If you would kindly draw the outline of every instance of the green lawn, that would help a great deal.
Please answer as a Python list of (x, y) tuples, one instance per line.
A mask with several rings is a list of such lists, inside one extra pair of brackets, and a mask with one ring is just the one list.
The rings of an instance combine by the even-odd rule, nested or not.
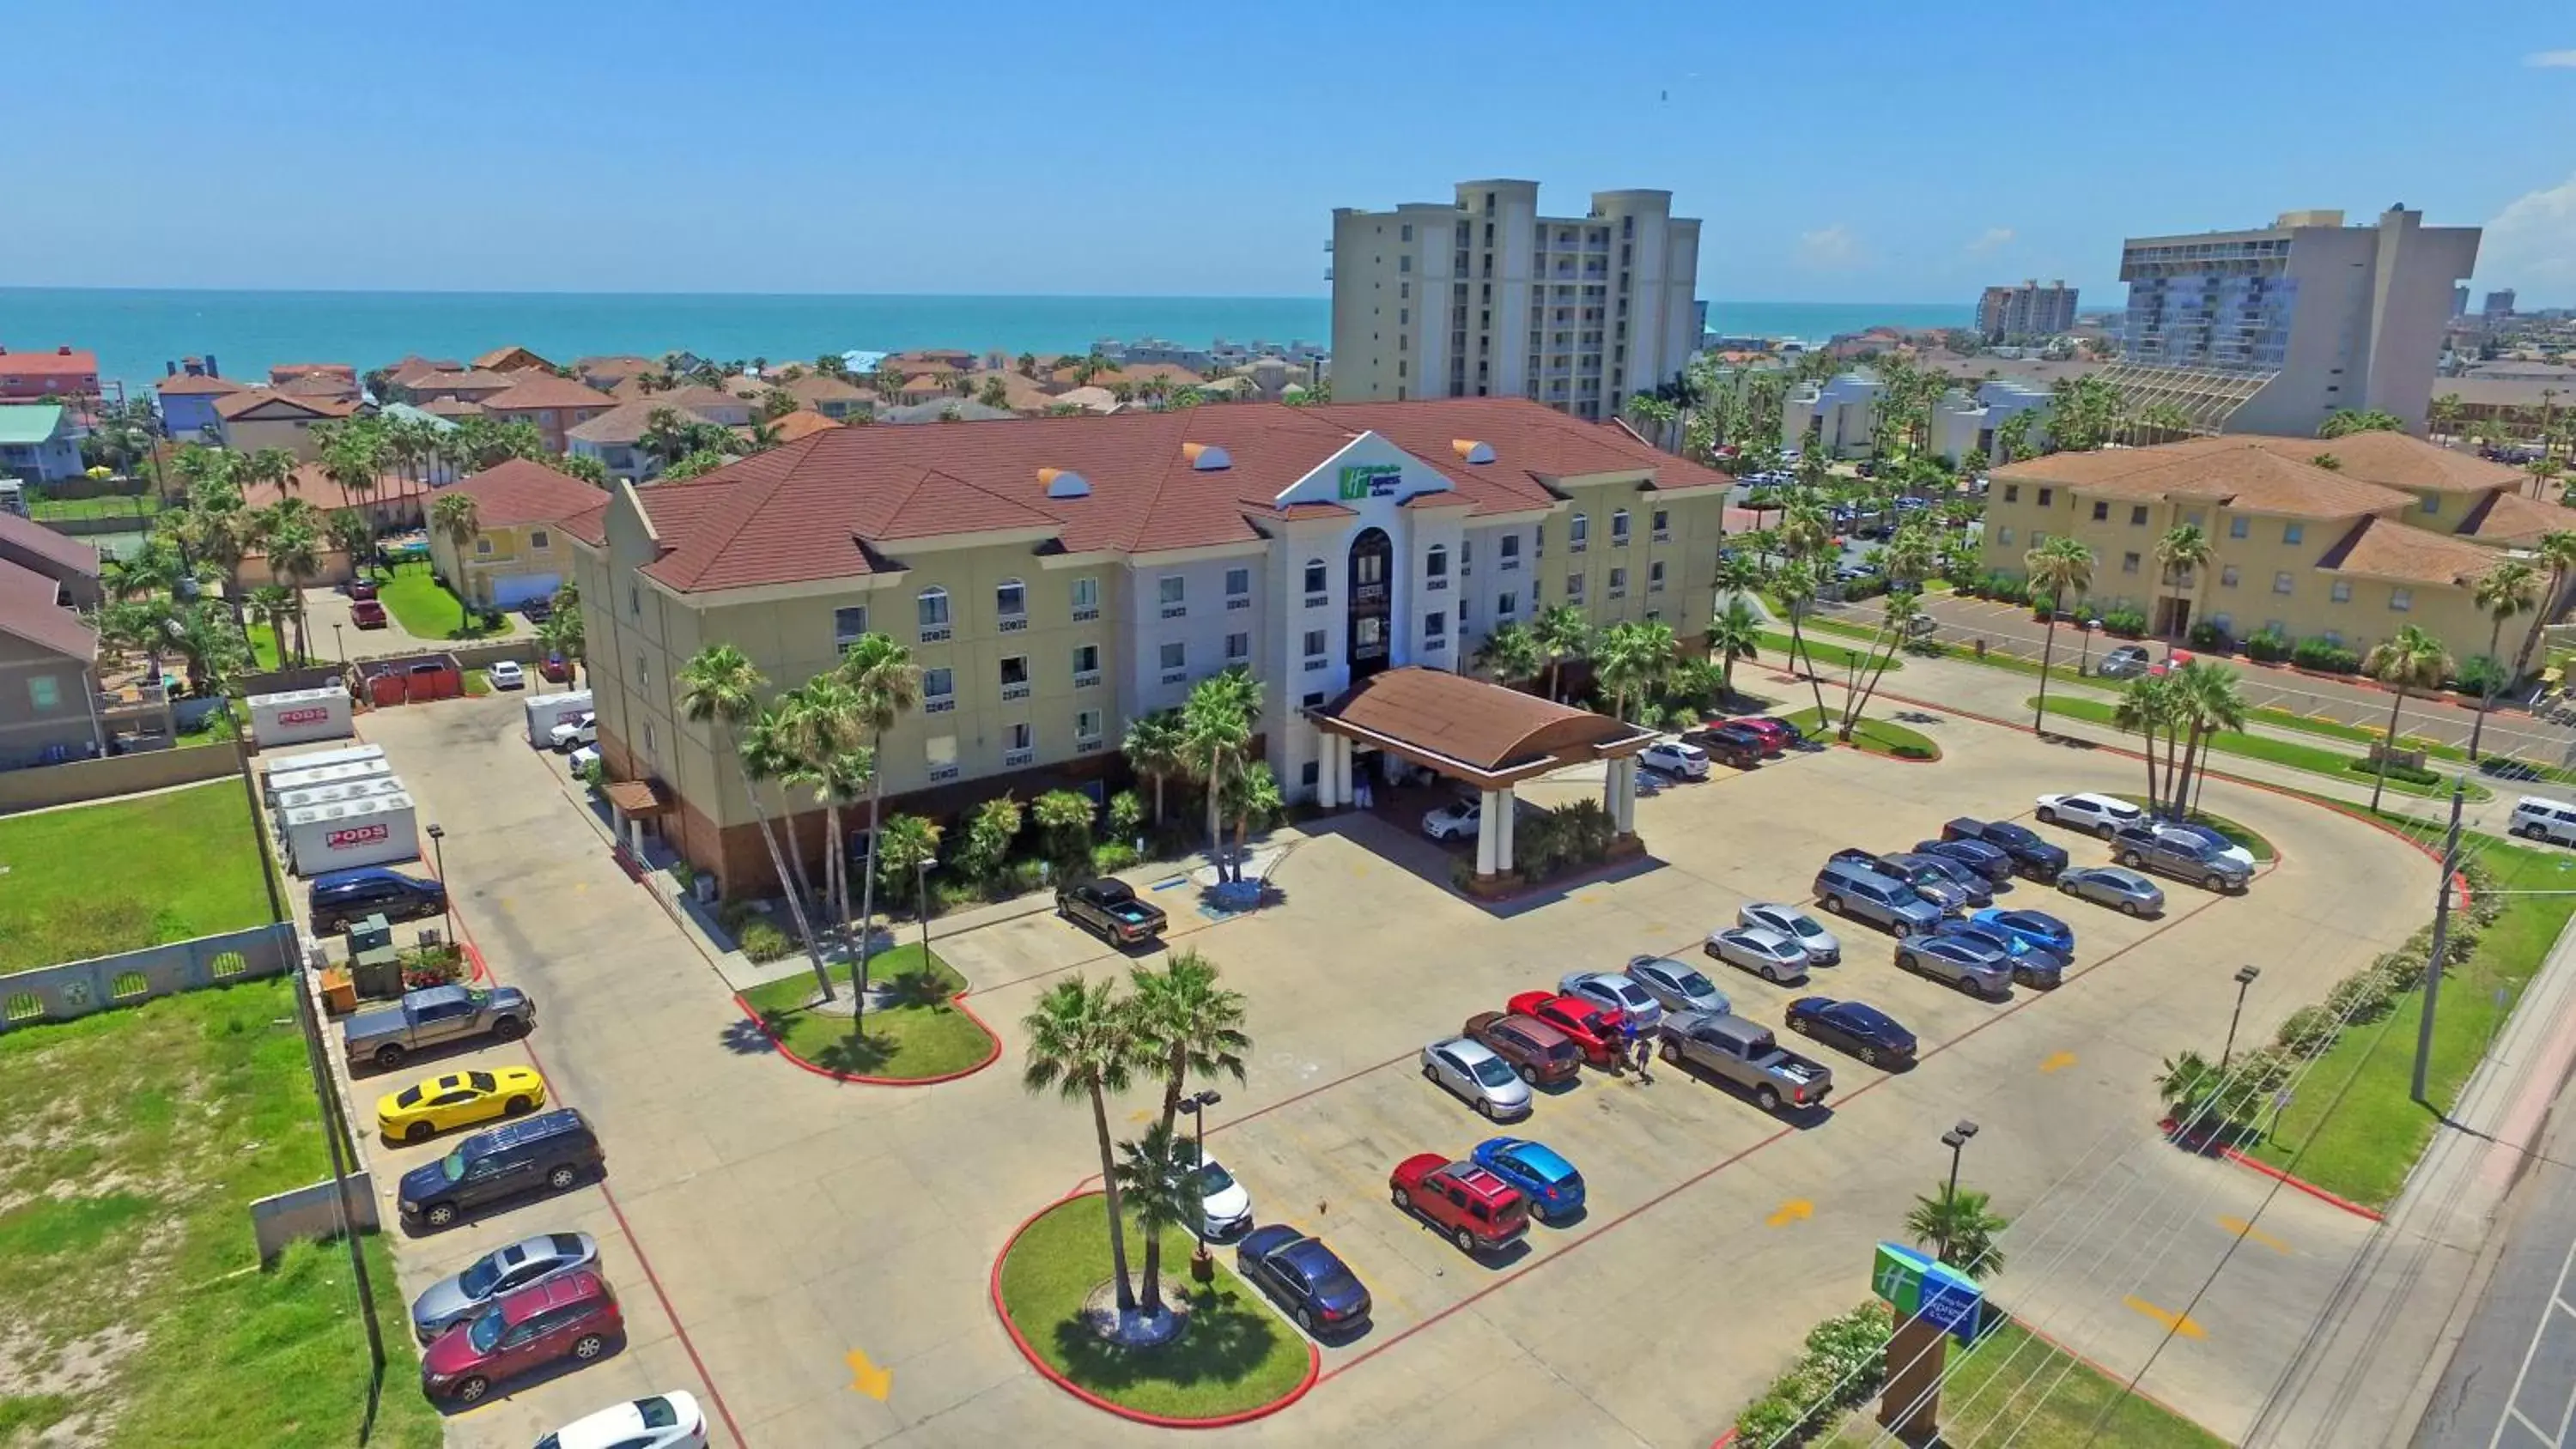
[[(2368, 782), (2374, 778), (2374, 771), (2363, 757), (2273, 737), (2221, 730), (2209, 738), (2208, 747), (2220, 753), (2265, 760), (2303, 771), (2349, 781)], [(2112, 724), (2116, 706), (2110, 701), (2053, 694), (2047, 701), (2047, 712), (2106, 726)], [(2448, 795), (2447, 781), (2422, 784), (2392, 777), (2386, 783), (2387, 792), (2429, 797)], [(2489, 800), (2493, 793), (2475, 780), (2467, 782), (2467, 797), (2472, 800)]]
[[(2248, 710), (2248, 719), (2282, 728), (2366, 745), (2377, 741), (2382, 736), (2379, 727), (2356, 725), (2330, 719), (2318, 719), (2270, 706)], [(2470, 762), (2466, 748), (2424, 739), (2421, 746), (2428, 758), (2461, 763)], [(2576, 772), (2554, 765), (2534, 764), (2533, 768), (2540, 778), (2560, 783), (2576, 783)], [(2408, 738), (2401, 715), (2400, 728), (2401, 740)]]
[[(1088, 1294), (1111, 1277), (1103, 1200), (1096, 1194), (1071, 1199), (1036, 1219), (1013, 1245), (1001, 1268), (1000, 1285), (1006, 1312), (1037, 1354), (1083, 1389), (1130, 1409), (1177, 1418), (1209, 1418), (1266, 1405), (1296, 1390), (1311, 1361), (1306, 1341), (1259, 1293), (1234, 1275), (1224, 1254), (1218, 1256), (1214, 1282), (1203, 1291), (1188, 1282), (1189, 1232), (1170, 1229), (1163, 1240), (1164, 1293), (1191, 1292), (1191, 1322), (1181, 1339), (1158, 1348), (1128, 1351), (1105, 1344), (1076, 1317)], [(1131, 1271), (1141, 1280), (1144, 1236), (1130, 1221), (1126, 1228)]]
[[(2435, 1113), (2411, 1100), (2411, 1069), (2421, 1012), (2421, 992), (2402, 995), (2385, 1021), (2350, 1029), (2311, 1069), (2272, 1133), (2251, 1154), (2359, 1203), (2382, 1206), (2393, 1199), (2436, 1128)], [(2463, 851), (2485, 861), (2501, 891), (2564, 891), (2572, 894), (2513, 894), (2466, 964), (2446, 974), (2438, 1007), (2427, 1089), (2433, 1104), (2448, 1110), (2576, 906), (2576, 856), (2472, 833), (2463, 835)], [(2338, 1106), (2332, 1100), (2349, 1075), (2353, 1084)]]
[[(2210, 828), (2246, 849), (2258, 863), (2274, 859), (2277, 853), (2267, 839), (2251, 829), (2220, 815), (2200, 810), (2192, 810), (2187, 817), (2189, 822)], [(2114, 797), (2146, 809), (2150, 803), (2144, 795), (2114, 792)]]
[[(971, 1068), (989, 1056), (994, 1041), (973, 1018), (946, 1000), (965, 986), (963, 978), (931, 952), (925, 971), (923, 946), (914, 941), (873, 956), (869, 964), (870, 980), (895, 986), (907, 1003), (865, 1013), (863, 1042), (851, 1041), (852, 1018), (806, 1010), (816, 986), (809, 968), (741, 993), (793, 1053), (821, 1067), (855, 1075), (911, 1079), (935, 1077)], [(832, 967), (836, 984), (846, 989), (851, 967), (843, 963)]]
[[(1883, 719), (1864, 716), (1855, 729), (1852, 743), (1866, 753), (1896, 758), (1937, 761), (1941, 756), (1939, 745), (1921, 733)], [(1812, 707), (1781, 718), (1811, 739), (1831, 739), (1839, 728), (1840, 712), (1820, 712)]]
[(159, 513), (163, 505), (158, 495), (147, 492), (139, 495), (119, 496), (115, 495), (73, 500), (43, 498), (29, 500), (30, 517), (37, 522), (80, 520), (100, 518), (147, 519)]
[[(1867, 655), (1867, 650), (1850, 648), (1817, 638), (1810, 632), (1803, 642), (1803, 656), (1812, 659), (1819, 670), (1844, 670)], [(1766, 630), (1758, 634), (1759, 643), (1764, 652), (1759, 665), (1786, 669), (1792, 659), (1792, 638), (1787, 632)], [(1888, 672), (1894, 674), (1903, 668), (1902, 653), (1889, 663)], [(1872, 663), (1864, 666), (1875, 669)]]
[(379, 599), (407, 632), (424, 639), (453, 639), (482, 637), (495, 631), (469, 627), (464, 604), (436, 578), (428, 561), (400, 563), (389, 576), (380, 574)]
[(2, 973), (255, 926), (271, 919), (261, 876), (263, 857), (239, 781), (230, 778), (163, 793), (0, 819), (0, 964)]
[[(2096, 1442), (2126, 1449), (2223, 1449), (2227, 1441), (2143, 1398), (2121, 1396), (2123, 1385), (2006, 1321), (1964, 1353), (1954, 1340), (1948, 1348), (1950, 1374), (1941, 1393), (1941, 1443), (1961, 1449), (2001, 1449), (2008, 1444), (2030, 1449), (2076, 1449)], [(1871, 1410), (1854, 1414), (1821, 1443), (1858, 1449), (1881, 1438)], [(2117, 1402), (2095, 1438), (2094, 1423), (2116, 1398)]]
[(256, 668), (261, 671), (275, 671), (281, 667), (280, 643), (270, 626), (263, 622), (248, 622), (245, 627), (245, 633), (251, 648)]
[[(211, 1424), (229, 1441), (290, 1449), (341, 1449), (357, 1443), (368, 1391), (368, 1361), (345, 1244), (300, 1245), (263, 1270), (257, 1260), (247, 1207), (251, 1199), (323, 1179), (329, 1166), (287, 979), (282, 978), (184, 994), (67, 1023), (24, 1027), (0, 1035), (0, 1099), (12, 1103), (13, 1131), (0, 1137), (0, 1226), (0, 1320), (23, 1337), (12, 1378), (42, 1390), (0, 1399), (0, 1443), (32, 1443), (39, 1426), (77, 1412), (91, 1417), (80, 1442), (116, 1449), (206, 1442)], [(370, 1449), (429, 1449), (442, 1441), (440, 1419), (421, 1398), (403, 1301), (381, 1239), (365, 1244), (389, 1361)]]
[(207, 713), (199, 721), (196, 727), (181, 729), (174, 740), (176, 747), (185, 748), (220, 744), (237, 739), (239, 735), (238, 719), (228, 702), (224, 707)]
[[(1911, 641), (1901, 651), (1900, 666), (1904, 655), (1955, 659), (2037, 677), (2041, 671), (2039, 662), (1994, 652), (1979, 656), (1972, 648), (1938, 641)], [(1802, 626), (1809, 631), (1864, 640), (1872, 638), (1876, 631), (1868, 627), (1812, 616)], [(2077, 682), (2076, 665), (2082, 661), (2079, 653), (2071, 662), (2064, 650), (2051, 660), (2049, 672), (2053, 687)]]

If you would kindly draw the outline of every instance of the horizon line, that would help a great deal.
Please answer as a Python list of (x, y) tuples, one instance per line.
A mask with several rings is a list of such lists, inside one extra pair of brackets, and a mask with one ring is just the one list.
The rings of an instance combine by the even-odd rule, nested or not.
[[(1331, 294), (1080, 292), (811, 291), (701, 290), (540, 289), (497, 287), (353, 287), (97, 285), (61, 285), (14, 283), (0, 284), (0, 294), (50, 292), (241, 294), (348, 296), (418, 295), (423, 296), (633, 297), (852, 298), (991, 298), (1021, 300), (1189, 301), (1281, 301), (1329, 303)], [(1913, 299), (1840, 300), (1812, 298), (1706, 298), (1712, 306), (1731, 303), (1774, 305), (1903, 307), (1974, 307), (1974, 302)]]

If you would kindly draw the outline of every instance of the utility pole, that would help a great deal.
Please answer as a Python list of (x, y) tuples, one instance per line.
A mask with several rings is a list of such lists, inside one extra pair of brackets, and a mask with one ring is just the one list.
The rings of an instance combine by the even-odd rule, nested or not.
[(2457, 873), (2465, 786), (2465, 770), (2455, 780), (2441, 866), (2411, 1084), (2411, 1096), (2417, 1103), (2427, 1105), (2427, 1078), (2439, 991), (2447, 945), (2448, 923), (2454, 878)]

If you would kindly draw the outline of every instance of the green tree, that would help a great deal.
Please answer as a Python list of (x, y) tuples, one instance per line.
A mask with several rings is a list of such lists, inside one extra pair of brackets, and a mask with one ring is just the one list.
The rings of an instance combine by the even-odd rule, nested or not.
[(1546, 664), (1544, 654), (1532, 629), (1524, 623), (1511, 621), (1499, 625), (1481, 640), (1473, 654), (1473, 665), (1498, 684), (1511, 685), (1525, 683), (1534, 678)]
[(1149, 1319), (1165, 1312), (1160, 1291), (1163, 1236), (1172, 1228), (1186, 1228), (1196, 1237), (1204, 1239), (1204, 1194), (1199, 1185), (1197, 1147), (1167, 1123), (1156, 1123), (1139, 1139), (1122, 1143), (1115, 1176), (1125, 1209), (1133, 1217), (1144, 1240), (1141, 1310)]
[[(872, 758), (881, 758), (884, 735), (921, 702), (921, 669), (913, 662), (909, 649), (880, 632), (869, 631), (846, 648), (835, 675), (850, 690), (854, 724), (863, 732)], [(874, 892), (879, 872), (870, 869), (862, 886), (859, 980), (863, 978), (873, 948)], [(880, 823), (883, 791), (882, 771), (869, 777), (869, 836), (873, 852)]]
[(1826, 718), (1826, 711), (1821, 692), (1820, 672), (1805, 647), (1802, 618), (1815, 601), (1828, 575), (1824, 559), (1794, 554), (1782, 562), (1771, 585), (1785, 612), (1791, 635), (1791, 666), (1798, 669), (1801, 657), (1810, 686), (1819, 725)]
[(826, 1002), (837, 998), (813, 928), (752, 768), (755, 761), (743, 757), (746, 730), (761, 716), (760, 693), (768, 683), (742, 651), (729, 643), (703, 647), (683, 666), (678, 676), (680, 710), (689, 721), (719, 729), (733, 746), (748, 798), (782, 892), (786, 895), (799, 932), (803, 935), (821, 996)]
[(1033, 1095), (1052, 1092), (1064, 1100), (1087, 1099), (1093, 1114), (1117, 1304), (1122, 1313), (1133, 1311), (1137, 1305), (1128, 1269), (1123, 1228), (1122, 1191), (1107, 1114), (1107, 1096), (1128, 1090), (1139, 1055), (1133, 1013), (1117, 996), (1114, 979), (1093, 983), (1078, 975), (1051, 986), (1020, 1024), (1028, 1042), (1022, 1076), (1023, 1089)]
[(1545, 663), (1545, 697), (1552, 701), (1557, 699), (1561, 663), (1567, 659), (1585, 657), (1592, 645), (1593, 630), (1582, 609), (1574, 604), (1563, 603), (1540, 610), (1533, 625), (1534, 637)]
[(2356, 433), (2375, 431), (2405, 432), (2405, 424), (2400, 418), (2383, 410), (2342, 408), (2334, 411), (2318, 430), (2318, 437), (2328, 439), (2337, 438)]
[(846, 838), (842, 828), (842, 806), (875, 776), (875, 740), (866, 731), (859, 692), (835, 673), (826, 672), (788, 694), (792, 749), (804, 764), (825, 808), (823, 884), (833, 934), (845, 934), (852, 918), (849, 903)]
[[(1254, 760), (1230, 775), (1225, 795), (1225, 812), (1233, 823), (1237, 862), (1247, 858), (1251, 831), (1266, 827), (1286, 806), (1275, 776), (1266, 762)], [(1236, 880), (1241, 880), (1241, 866), (1236, 866)]]
[(2146, 797), (2151, 801), (2163, 800), (2161, 763), (2158, 748), (2160, 738), (2170, 735), (2177, 716), (2175, 681), (2172, 676), (2143, 676), (2130, 682), (2122, 691), (2113, 709), (2112, 723), (2122, 731), (2140, 733), (2144, 744), (2143, 756), (2147, 775)]
[(470, 494), (445, 491), (435, 498), (430, 509), (429, 520), (432, 530), (447, 539), (461, 558), (467, 553), (474, 538), (479, 532), (479, 503)]
[(1158, 828), (1165, 820), (1165, 781), (1189, 773), (1185, 751), (1187, 737), (1179, 710), (1166, 709), (1139, 716), (1130, 721), (1122, 742), (1122, 753), (1132, 773), (1151, 782), (1154, 802), (1153, 820)]
[(2044, 708), (2059, 607), (2070, 593), (2080, 599), (2090, 588), (2095, 559), (2090, 550), (2072, 536), (2058, 535), (2026, 551), (2024, 562), (2033, 602), (2046, 599), (2047, 622), (2034, 729), (2045, 733)]
[(295, 632), (295, 656), (299, 662), (311, 662), (303, 588), (321, 572), (321, 540), (310, 523), (298, 519), (270, 529), (268, 540), (268, 561), (271, 569), (292, 591)]
[(2515, 656), (2512, 677), (2517, 680), (2529, 677), (2532, 656), (2541, 636), (2541, 624), (2557, 614), (2565, 597), (2566, 586), (2571, 574), (2576, 574), (2576, 530), (2561, 529), (2544, 533), (2539, 540), (2535, 552), (2548, 573), (2533, 626), (2527, 630)]
[(1918, 1198), (1905, 1223), (1910, 1240), (1919, 1247), (1936, 1249), (1937, 1259), (1977, 1283), (2003, 1271), (2006, 1256), (1995, 1244), (1995, 1237), (2009, 1227), (2009, 1220), (1992, 1212), (1988, 1193), (1972, 1189), (1951, 1190), (1946, 1183), (1937, 1185), (1935, 1193)]
[(2465, 405), (2459, 393), (2450, 392), (2433, 399), (2428, 412), (2428, 431), (2436, 436), (2455, 439), (2459, 436)]
[(1186, 741), (1183, 755), (1206, 788), (1210, 855), (1220, 882), (1241, 882), (1240, 862), (1227, 859), (1222, 830), (1222, 804), (1229, 774), (1245, 760), (1256, 728), (1260, 707), (1260, 687), (1243, 666), (1232, 666), (1195, 684), (1181, 710), (1181, 725)]
[(2184, 731), (2183, 749), (2178, 765), (2172, 773), (2169, 812), (2178, 817), (2186, 816), (2194, 775), (2200, 770), (2212, 736), (2223, 731), (2243, 731), (2251, 710), (2241, 691), (2237, 671), (2213, 661), (2195, 660), (2167, 676), (2174, 684), (2174, 709)]
[(2401, 627), (2394, 636), (2373, 647), (2364, 660), (2364, 671), (2393, 691), (2392, 706), (2370, 807), (2375, 815), (2384, 789), (2388, 759), (2395, 752), (2399, 738), (2399, 714), (2410, 690), (2438, 688), (2457, 665), (2440, 640), (2421, 627), (2412, 624)]
[(1116, 840), (1125, 841), (1135, 839), (1145, 821), (1145, 807), (1140, 797), (1132, 790), (1121, 790), (1112, 795), (1108, 802), (1106, 824), (1111, 837)]
[(998, 375), (987, 377), (978, 390), (977, 401), (987, 407), (1003, 409), (1008, 407), (1008, 389), (1002, 379)]
[(1846, 743), (1850, 742), (1866, 708), (1910, 630), (1911, 623), (1920, 614), (1919, 595), (1911, 591), (1901, 590), (1889, 593), (1884, 599), (1882, 620), (1867, 650), (1853, 658), (1853, 668), (1869, 670), (1866, 685), (1860, 684), (1856, 672), (1846, 687), (1845, 705), (1836, 738)]
[[(1238, 1083), (1245, 1080), (1244, 1056), (1252, 1044), (1244, 1029), (1247, 1002), (1241, 994), (1221, 985), (1219, 969), (1194, 948), (1184, 948), (1158, 966), (1137, 966), (1132, 973), (1131, 1011), (1141, 1065), (1151, 1062), (1164, 1075), (1161, 1111), (1152, 1131), (1168, 1136), (1174, 1133), (1189, 1080), (1228, 1076)], [(1157, 1253), (1149, 1236), (1146, 1274), (1149, 1303), (1156, 1272)]]
[(958, 865), (972, 878), (988, 885), (999, 878), (1025, 821), (1025, 812), (1019, 801), (1007, 793), (979, 804), (968, 817), (965, 838), (958, 852)]
[(1721, 691), (1733, 695), (1732, 669), (1738, 659), (1758, 659), (1762, 621), (1748, 600), (1739, 594), (1729, 597), (1725, 606), (1711, 619), (1706, 638), (1708, 650), (1722, 661)]
[[(2490, 645), (2486, 655), (2491, 662), (2500, 659), (2500, 635), (2506, 622), (2539, 607), (2541, 579), (2538, 570), (2524, 558), (2508, 557), (2477, 578), (2472, 593), (2475, 606), (2491, 618)], [(2492, 708), (2495, 694), (2505, 681), (2500, 669), (2490, 670), (2468, 748), (2470, 761), (2479, 759), (2484, 720)]]
[(1067, 788), (1041, 793), (1031, 804), (1030, 814), (1041, 833), (1042, 849), (1061, 880), (1069, 884), (1089, 875), (1095, 807), (1089, 797)]
[(883, 877), (890, 889), (909, 892), (922, 927), (924, 951), (928, 949), (928, 928), (931, 912), (925, 874), (926, 868), (935, 864), (942, 832), (937, 824), (919, 815), (899, 814), (885, 819), (878, 831), (872, 862), (876, 873)]
[[(2154, 550), (2161, 581), (2169, 587), (2178, 587), (2181, 577), (2209, 567), (2214, 557), (2214, 546), (2204, 530), (2197, 524), (2183, 523), (2168, 529), (2157, 541)], [(2178, 640), (2181, 633), (2185, 610), (2170, 607), (2168, 637)]]
[(1630, 702), (1641, 702), (1670, 677), (1680, 657), (1679, 644), (1670, 627), (1660, 621), (1644, 623), (1623, 620), (1602, 631), (1595, 649), (1597, 683), (1610, 699), (1612, 716), (1624, 720), (1631, 718)]

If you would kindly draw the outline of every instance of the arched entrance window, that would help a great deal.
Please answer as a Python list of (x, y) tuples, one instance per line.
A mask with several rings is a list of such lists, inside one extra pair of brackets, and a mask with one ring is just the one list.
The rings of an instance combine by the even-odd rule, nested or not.
[(1389, 664), (1389, 620), (1392, 606), (1391, 569), (1394, 548), (1386, 531), (1372, 526), (1361, 531), (1351, 542), (1348, 566), (1348, 655), (1351, 677), (1355, 681), (1383, 670)]

